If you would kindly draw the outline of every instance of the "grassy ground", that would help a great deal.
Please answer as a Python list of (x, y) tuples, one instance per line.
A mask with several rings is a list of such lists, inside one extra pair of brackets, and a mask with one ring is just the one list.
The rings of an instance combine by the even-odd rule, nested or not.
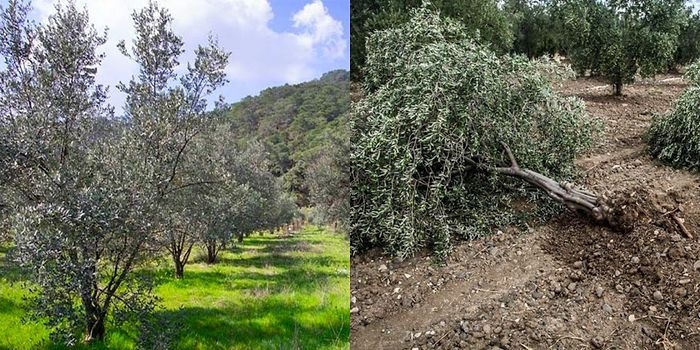
[[(181, 321), (182, 325), (176, 333), (175, 349), (349, 349), (349, 245), (344, 237), (309, 225), (292, 239), (275, 236), (251, 236), (240, 246), (231, 251), (222, 252), (219, 264), (209, 266), (198, 259), (186, 266), (184, 280), (176, 280), (171, 277), (172, 269), (165, 266), (151, 271), (157, 278), (156, 294), (162, 298), (163, 307), (156, 316)], [(24, 313), (22, 297), (26, 291), (22, 285), (22, 278), (18, 271), (10, 268), (5, 260), (6, 249), (0, 251), (0, 349), (58, 349), (48, 341), (49, 331), (40, 324), (19, 322)], [(134, 347), (134, 337), (119, 327), (111, 325), (105, 344), (95, 345), (91, 349), (129, 349)]]

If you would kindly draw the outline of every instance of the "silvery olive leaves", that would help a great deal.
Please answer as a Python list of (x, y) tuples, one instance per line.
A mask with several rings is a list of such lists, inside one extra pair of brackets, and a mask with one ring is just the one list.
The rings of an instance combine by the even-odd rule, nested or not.
[(687, 69), (686, 78), (690, 81), (690, 85), (677, 100), (673, 109), (670, 113), (663, 115), (656, 115), (646, 135), (646, 140), (649, 152), (657, 159), (674, 166), (700, 172), (700, 62), (696, 62)]
[[(442, 259), (448, 254), (454, 240), (473, 238), (488, 233), (493, 227), (516, 223), (552, 211), (553, 207), (541, 194), (514, 180), (495, 176), (475, 169), (465, 158), (475, 161), (508, 164), (501, 143), (509, 144), (521, 166), (564, 181), (574, 175), (573, 159), (590, 146), (599, 123), (585, 115), (582, 101), (572, 97), (564, 97), (553, 91), (550, 79), (563, 72), (545, 61), (531, 61), (519, 56), (499, 56), (467, 35), (462, 25), (424, 7), (414, 11), (410, 21), (398, 27), (373, 33), (367, 40), (367, 63), (362, 73), (364, 98), (352, 106), (352, 150), (351, 239), (353, 252), (379, 246), (400, 259), (409, 257), (426, 246)], [(521, 212), (513, 209), (515, 201), (535, 207), (532, 211)]]

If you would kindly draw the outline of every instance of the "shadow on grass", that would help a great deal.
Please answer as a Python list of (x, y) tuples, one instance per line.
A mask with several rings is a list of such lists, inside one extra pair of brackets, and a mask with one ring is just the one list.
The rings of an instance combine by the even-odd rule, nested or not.
[(14, 262), (10, 261), (8, 255), (10, 255), (12, 250), (11, 246), (4, 245), (0, 245), (0, 279), (3, 279), (9, 282), (16, 282), (23, 281), (26, 279), (22, 276), (25, 275), (20, 267), (15, 264)]
[(9, 299), (4, 296), (0, 295), (0, 314), (16, 314), (19, 312), (23, 311), (21, 305), (18, 304), (16, 300)]
[[(270, 299), (262, 299), (249, 304), (228, 306), (217, 308), (187, 307), (177, 310), (159, 311), (156, 317), (181, 323), (181, 331), (177, 333), (175, 342), (178, 349), (206, 348), (219, 349), (241, 348), (312, 349), (327, 348), (345, 344), (349, 341), (349, 317), (347, 310), (337, 309), (318, 314), (317, 309)], [(315, 319), (314, 324), (305, 324), (303, 321), (313, 315)]]

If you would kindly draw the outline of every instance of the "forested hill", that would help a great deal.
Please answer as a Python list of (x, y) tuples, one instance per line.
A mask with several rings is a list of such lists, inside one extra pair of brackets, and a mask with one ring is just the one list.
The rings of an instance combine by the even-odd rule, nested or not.
[(239, 143), (244, 143), (254, 139), (262, 141), (268, 149), (273, 165), (273, 172), (279, 176), (283, 176), (286, 189), (298, 195), (298, 203), (305, 205), (307, 190), (304, 184), (304, 174), (306, 166), (320, 149), (331, 139), (345, 132), (347, 125), (346, 113), (350, 108), (349, 87), (349, 72), (345, 70), (336, 70), (325, 73), (320, 79), (294, 85), (287, 85), (265, 89), (257, 96), (247, 97), (231, 106), (229, 118)]

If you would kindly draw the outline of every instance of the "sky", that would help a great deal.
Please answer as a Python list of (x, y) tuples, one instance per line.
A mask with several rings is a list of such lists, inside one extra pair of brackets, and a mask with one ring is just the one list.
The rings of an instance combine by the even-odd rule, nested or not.
[[(214, 101), (222, 94), (226, 102), (231, 103), (250, 95), (256, 95), (264, 88), (307, 81), (320, 77), (325, 72), (336, 69), (349, 69), (349, 0), (160, 0), (158, 4), (168, 9), (174, 18), (173, 30), (184, 39), (186, 53), (181, 56), (180, 63), (192, 61), (194, 57), (193, 50), (200, 44), (204, 46), (210, 33), (217, 37), (221, 46), (231, 54), (227, 71), (228, 84), (214, 93), (209, 100)], [(106, 56), (97, 74), (98, 83), (110, 86), (110, 103), (120, 112), (126, 97), (114, 87), (120, 81), (126, 82), (138, 72), (138, 67), (119, 52), (116, 45), (122, 39), (129, 45), (134, 36), (131, 14), (146, 5), (149, 0), (75, 0), (79, 8), (86, 8), (92, 22), (99, 31), (108, 27), (108, 42), (100, 48)], [(55, 4), (64, 0), (32, 0), (34, 11), (32, 16), (37, 23), (43, 23), (53, 11)], [(0, 0), (1, 7), (6, 7), (7, 0)], [(186, 64), (182, 64), (182, 71), (186, 70)]]

